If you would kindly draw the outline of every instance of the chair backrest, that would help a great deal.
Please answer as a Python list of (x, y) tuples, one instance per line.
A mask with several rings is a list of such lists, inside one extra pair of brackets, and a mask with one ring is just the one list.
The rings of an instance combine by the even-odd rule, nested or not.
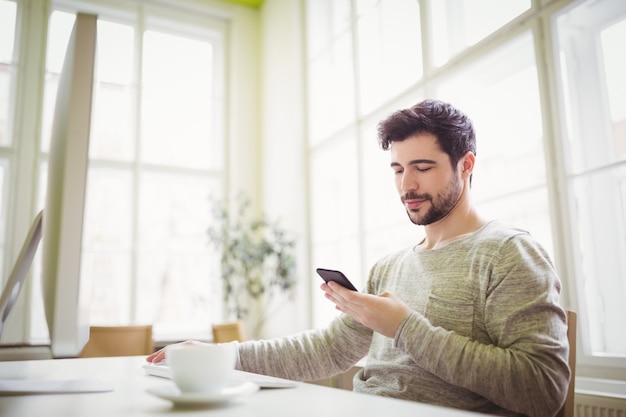
[(565, 402), (560, 410), (555, 417), (574, 417), (575, 399), (575, 381), (576, 359), (576, 337), (577, 315), (574, 311), (567, 311), (567, 323), (568, 327), (567, 331), (567, 335), (569, 343), (569, 354), (568, 361), (571, 372), (571, 377)]
[(90, 337), (79, 357), (131, 356), (151, 354), (154, 350), (152, 335), (152, 325), (131, 325), (127, 326), (90, 326)]
[(233, 322), (217, 324), (212, 325), (213, 341), (215, 343), (222, 343), (234, 341), (244, 341), (245, 337), (244, 326), (242, 321)]

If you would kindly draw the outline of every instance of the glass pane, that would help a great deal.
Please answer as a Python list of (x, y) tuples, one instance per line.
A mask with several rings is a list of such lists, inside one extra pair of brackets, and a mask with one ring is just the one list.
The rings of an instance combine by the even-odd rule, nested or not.
[(624, 41), (626, 38), (626, 18), (606, 29), (601, 32), (603, 65), (605, 73), (607, 97), (610, 112), (615, 160), (626, 160), (626, 60), (624, 57)]
[(14, 46), (16, 21), (16, 2), (0, 0), (0, 63), (8, 64), (12, 63)]
[(309, 131), (309, 137), (310, 143), (317, 143), (351, 122), (354, 117), (354, 76), (352, 63), (351, 16), (351, 0), (306, 0), (306, 25), (308, 67)]
[(99, 82), (94, 100), (92, 112), (92, 126), (90, 138), (90, 158), (105, 159), (121, 161), (131, 161), (135, 156), (135, 138), (134, 131), (136, 119), (130, 87), (121, 85)]
[(430, 2), (432, 13), (432, 24), (434, 45), (433, 49), (435, 65), (439, 66), (445, 64), (449, 59), (469, 46), (473, 45), (518, 16), (530, 8), (531, 0), (438, 0)]
[(179, 333), (186, 331), (206, 331), (211, 320), (217, 320), (221, 313), (220, 279), (213, 271), (219, 271), (219, 259), (215, 250), (209, 247), (207, 231), (211, 221), (211, 196), (221, 195), (219, 181), (201, 177), (179, 176), (155, 173), (144, 173), (140, 179), (139, 211), (138, 216), (138, 237), (139, 251), (137, 259), (138, 283), (141, 293), (137, 300), (137, 316), (140, 321), (155, 324), (157, 332)]
[[(497, 204), (501, 208), (496, 212), (500, 218), (532, 232), (551, 254), (552, 252), (551, 240), (541, 240), (541, 236), (551, 236), (550, 221), (536, 221), (537, 217), (551, 218), (547, 205), (528, 204), (524, 193), (532, 191), (542, 201), (547, 201), (546, 174), (540, 97), (532, 34), (525, 33), (461, 72), (455, 77), (443, 83), (438, 92), (439, 97), (456, 105), (473, 120), (477, 137), (477, 161), (472, 182), (474, 197), (479, 209)], [(532, 229), (547, 226), (546, 230)], [(541, 214), (535, 211), (542, 206)], [(520, 123), (520, 114), (525, 115)]]
[(623, 167), (574, 179), (572, 183), (577, 211), (578, 242), (581, 253), (577, 258), (579, 262), (577, 273), (581, 276), (579, 293), (582, 298), (579, 302), (585, 307), (586, 319), (590, 338), (588, 342), (590, 353), (601, 354), (626, 355), (626, 335), (623, 331), (624, 318), (626, 314), (626, 259), (624, 255), (626, 251), (626, 168)]
[(129, 161), (134, 158), (135, 150), (134, 130), (135, 126), (136, 114), (133, 104), (134, 85), (133, 80), (135, 31), (130, 26), (99, 20), (98, 25), (98, 41), (97, 48), (98, 54), (96, 75), (97, 81), (93, 112), (93, 124), (90, 142), (90, 157), (94, 158), (124, 161)]
[(54, 11), (51, 16), (49, 21), (47, 45), (46, 58), (46, 71), (59, 74), (62, 68), (68, 43), (75, 19), (75, 15), (69, 13)]
[(0, 146), (9, 146), (12, 141), (9, 131), (9, 104), (12, 78), (11, 74), (12, 68), (1, 63), (0, 64)]
[(355, 139), (347, 135), (314, 152), (311, 158), (311, 202), (312, 242), (316, 245), (335, 241), (356, 234), (358, 214), (357, 205), (358, 200), (357, 181), (357, 159), (353, 156), (356, 154)]
[(306, 0), (306, 8), (307, 50), (309, 59), (314, 59), (314, 57), (322, 53), (330, 47), (338, 37), (345, 34), (350, 29), (350, 0)]
[(92, 282), (92, 300), (90, 308), (91, 324), (96, 325), (127, 325), (131, 320), (132, 314), (130, 310), (131, 303), (132, 269), (133, 263), (131, 253), (122, 251), (105, 252), (101, 251), (96, 252), (86, 249), (83, 253), (81, 260), (81, 274)]
[(89, 171), (86, 200), (82, 266), (82, 274), (88, 274), (93, 286), (93, 295), (91, 317), (93, 325), (112, 325), (127, 324), (131, 318), (130, 305), (130, 297), (132, 286), (132, 209), (133, 205), (132, 172), (100, 168), (92, 166)]
[(129, 85), (133, 80), (134, 41), (135, 31), (133, 27), (126, 25), (99, 19), (98, 22), (98, 38), (97, 42), (98, 54), (98, 68), (97, 75), (99, 81), (109, 83), (123, 85)]
[(8, 131), (9, 127), (9, 105), (13, 67), (13, 56), (15, 36), (16, 12), (16, 4), (12, 2), (0, 0), (0, 145), (10, 145), (11, 139)]
[(215, 149), (219, 141), (214, 132), (215, 121), (212, 117), (215, 113), (213, 98), (213, 52), (211, 43), (195, 40), (154, 31), (147, 31), (144, 35), (144, 41), (142, 75), (141, 162), (206, 169), (214, 168), (221, 163), (221, 153)]
[(352, 63), (352, 45), (350, 33), (346, 33), (340, 37), (326, 50), (309, 63), (309, 77), (308, 82), (310, 143), (315, 144), (327, 138), (333, 133), (346, 126), (353, 121), (355, 116), (354, 97), (354, 73)]
[(597, 3), (591, 2), (584, 2), (556, 19), (558, 31), (559, 61), (565, 111), (563, 116), (567, 126), (567, 144), (571, 158), (568, 166), (573, 174), (579, 174), (617, 162), (626, 160), (626, 86), (623, 40), (626, 33), (626, 3), (616, 0), (605, 0)]
[(367, 1), (359, 1), (357, 13), (358, 19), (358, 41), (361, 112), (366, 114), (393, 96), (398, 94), (422, 78), (420, 11), (418, 2), (389, 0), (375, 2)]
[(132, 226), (133, 222), (132, 213), (134, 199), (133, 180), (133, 172), (128, 170), (100, 168), (92, 164), (89, 169), (86, 200), (84, 243), (85, 247), (103, 251), (118, 250), (129, 251), (132, 246)]

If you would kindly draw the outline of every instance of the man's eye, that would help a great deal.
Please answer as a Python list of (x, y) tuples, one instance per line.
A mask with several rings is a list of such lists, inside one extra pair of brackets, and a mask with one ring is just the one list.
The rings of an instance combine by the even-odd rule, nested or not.
[(403, 171), (401, 170), (394, 170), (394, 175), (398, 175), (403, 173)]
[(421, 172), (425, 172), (429, 171), (432, 167), (426, 167), (422, 168), (416, 167), (417, 171)]

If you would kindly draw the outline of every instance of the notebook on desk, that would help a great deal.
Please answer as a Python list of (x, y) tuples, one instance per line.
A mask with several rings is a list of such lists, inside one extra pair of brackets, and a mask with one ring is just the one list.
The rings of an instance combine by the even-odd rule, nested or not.
[[(233, 380), (240, 382), (252, 382), (256, 384), (261, 388), (290, 388), (296, 386), (296, 382), (289, 380), (265, 375), (252, 373), (238, 370), (233, 371)], [(170, 379), (170, 369), (166, 362), (160, 362), (158, 363), (146, 363), (143, 367), (147, 374), (149, 375)]]

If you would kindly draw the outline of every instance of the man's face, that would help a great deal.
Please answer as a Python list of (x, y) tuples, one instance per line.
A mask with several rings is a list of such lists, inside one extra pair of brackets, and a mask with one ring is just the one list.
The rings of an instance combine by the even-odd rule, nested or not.
[(441, 150), (434, 135), (425, 133), (412, 136), (403, 141), (393, 142), (390, 149), (391, 161), (391, 167), (394, 172), (396, 187), (410, 219), (415, 225), (429, 225), (442, 219), (448, 215), (456, 205), (463, 191), (463, 183), (456, 169), (451, 168), (449, 156)]

